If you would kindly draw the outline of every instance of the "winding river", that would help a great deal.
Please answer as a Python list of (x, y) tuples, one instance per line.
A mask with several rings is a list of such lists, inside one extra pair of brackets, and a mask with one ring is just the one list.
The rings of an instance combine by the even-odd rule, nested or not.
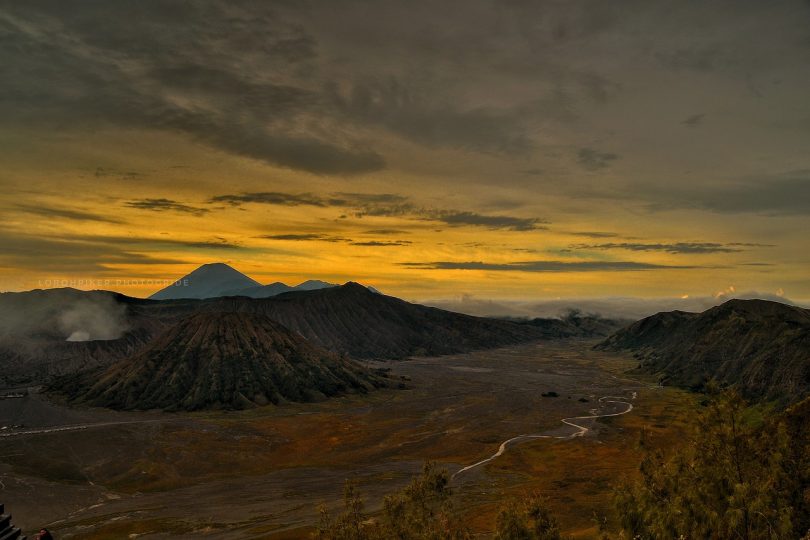
[[(561, 422), (576, 429), (576, 431), (568, 435), (557, 436), (542, 434), (524, 434), (513, 437), (501, 443), (496, 453), (489, 457), (473, 464), (463, 467), (451, 476), (451, 480), (464, 473), (492, 461), (505, 453), (506, 449), (513, 444), (522, 441), (534, 439), (571, 439), (585, 435), (591, 429), (576, 423), (576, 421), (587, 420), (609, 417), (619, 416), (628, 413), (633, 410), (633, 405), (626, 401), (627, 397), (607, 396), (602, 396), (598, 401), (600, 405), (610, 403), (626, 405), (626, 409), (620, 412), (614, 413), (596, 414), (571, 417), (562, 419)], [(636, 399), (637, 393), (633, 391), (630, 399)]]

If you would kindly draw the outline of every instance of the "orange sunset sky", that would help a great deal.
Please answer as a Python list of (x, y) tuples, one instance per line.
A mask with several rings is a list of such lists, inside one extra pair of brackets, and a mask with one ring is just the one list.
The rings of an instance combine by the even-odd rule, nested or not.
[(111, 289), (144, 297), (161, 287), (138, 280), (179, 278), (205, 262), (224, 261), (259, 281), (356, 280), (408, 299), (450, 298), (464, 294), (507, 299), (622, 296), (671, 297), (707, 295), (730, 288), (810, 300), (810, 5), (806, 2), (471, 2), (163, 2), (21, 2), (0, 4), (1, 84), (0, 95), (0, 291), (28, 290), (64, 280), (123, 280)]

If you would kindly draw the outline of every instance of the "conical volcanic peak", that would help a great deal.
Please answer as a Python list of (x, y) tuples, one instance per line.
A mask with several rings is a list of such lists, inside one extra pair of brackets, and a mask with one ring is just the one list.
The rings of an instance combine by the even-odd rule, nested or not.
[(212, 263), (203, 265), (187, 275), (179, 279), (174, 283), (152, 295), (150, 299), (156, 300), (197, 298), (196, 299), (210, 298), (227, 295), (248, 288), (261, 286), (261, 284), (224, 263)]
[(102, 373), (80, 375), (57, 383), (72, 401), (119, 409), (164, 409), (169, 410), (240, 409), (288, 401), (311, 401), (348, 392), (364, 392), (384, 384), (384, 380), (358, 364), (317, 347), (265, 316), (251, 313), (200, 313), (183, 319), (155, 340), (140, 354), (117, 363)]

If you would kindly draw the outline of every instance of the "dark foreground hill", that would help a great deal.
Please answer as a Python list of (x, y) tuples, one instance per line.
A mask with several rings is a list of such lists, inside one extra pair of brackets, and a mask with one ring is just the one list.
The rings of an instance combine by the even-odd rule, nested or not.
[(748, 398), (794, 402), (810, 394), (810, 310), (765, 300), (732, 300), (701, 313), (665, 312), (643, 319), (614, 334), (597, 347), (610, 350), (632, 350), (640, 361), (639, 371), (659, 374), (664, 383), (701, 390), (711, 378), (725, 385), (736, 385)]
[(355, 362), (317, 347), (265, 316), (247, 313), (199, 313), (184, 319), (157, 338), (143, 352), (118, 362), (103, 371), (92, 371), (57, 379), (51, 388), (65, 394), (73, 402), (125, 410), (140, 409), (193, 410), (214, 408), (241, 409), (288, 401), (307, 402), (350, 392), (364, 393), (385, 384), (384, 378)]

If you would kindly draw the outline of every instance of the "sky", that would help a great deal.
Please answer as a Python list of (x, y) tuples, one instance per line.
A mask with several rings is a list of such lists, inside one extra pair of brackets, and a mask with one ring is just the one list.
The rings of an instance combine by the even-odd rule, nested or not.
[(552, 300), (570, 298), (668, 298), (721, 296), (733, 290), (810, 300), (810, 1), (604, 0), (517, 1), (96, 1), (0, 1), (0, 290), (23, 290), (68, 284), (146, 296), (203, 263), (224, 261), (259, 281), (356, 280), (408, 299)]

